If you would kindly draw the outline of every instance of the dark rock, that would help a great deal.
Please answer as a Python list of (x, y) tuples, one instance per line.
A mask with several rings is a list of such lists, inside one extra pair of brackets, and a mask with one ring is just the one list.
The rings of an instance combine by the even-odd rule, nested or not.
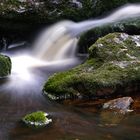
[(130, 22), (130, 20), (122, 21), (122, 22), (109, 25), (100, 27), (90, 30), (83, 34), (82, 34), (78, 43), (79, 48), (79, 52), (82, 53), (86, 53), (88, 52), (88, 48), (94, 43), (98, 40), (97, 39), (106, 35), (109, 33), (118, 32), (124, 32), (130, 35), (133, 35), (140, 34), (140, 20), (138, 19), (133, 19), (132, 21), (132, 18)]
[[(83, 0), (85, 1), (79, 0), (31, 0), (1, 0), (0, 5), (0, 17), (2, 17), (5, 19), (11, 19), (17, 21), (24, 21), (30, 23), (39, 22), (37, 23), (48, 22), (55, 22), (61, 19), (67, 18), (65, 19), (71, 19), (76, 21), (80, 21), (88, 18), (92, 18), (106, 13), (111, 10), (125, 4), (129, 2), (132, 2), (131, 0), (122, 0), (124, 1), (117, 0), (113, 0), (111, 1), (113, 2), (109, 3), (105, 0)], [(135, 0), (133, 2), (137, 2), (139, 1)]]
[[(0, 29), (2, 36), (6, 32), (8, 35), (10, 31), (12, 35), (18, 34), (17, 36), (25, 37), (30, 34), (35, 34), (33, 33), (35, 30), (39, 30), (43, 26), (47, 27), (46, 26), (56, 22), (62, 20), (66, 19), (76, 21), (82, 21), (87, 19), (96, 18), (94, 17), (105, 15), (112, 10), (116, 8), (129, 2), (137, 2), (137, 0), (131, 1), (133, 0), (124, 0), (122, 1), (118, 0), (114, 0), (110, 3), (109, 3), (105, 0), (53, 0), (5, 0), (1, 0), (0, 3)], [(89, 41), (88, 46), (91, 44), (93, 39), (87, 40)], [(90, 35), (95, 38), (94, 42), (97, 39), (96, 35), (94, 36)], [(131, 30), (130, 29), (134, 31), (133, 29), (128, 27), (127, 30)], [(105, 33), (101, 34), (105, 36)], [(135, 31), (139, 31), (137, 30), (135, 29)], [(0, 37), (1, 39), (1, 34)]]

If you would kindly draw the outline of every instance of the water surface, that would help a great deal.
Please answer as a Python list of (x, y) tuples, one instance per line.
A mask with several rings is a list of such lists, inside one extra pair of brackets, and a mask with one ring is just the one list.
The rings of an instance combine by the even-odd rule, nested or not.
[[(34, 75), (29, 79), (23, 76), (23, 79), (15, 74), (8, 78), (0, 79), (0, 139), (3, 140), (64, 140), (123, 140), (140, 140), (140, 115), (139, 111), (134, 112), (130, 114), (125, 115), (116, 114), (100, 110), (96, 110), (92, 103), (89, 105), (78, 106), (65, 105), (51, 101), (44, 97), (42, 93), (42, 87), (46, 79), (51, 75), (56, 72), (64, 70), (69, 69), (82, 62), (80, 59), (76, 59), (79, 60), (75, 63), (67, 65), (63, 65), (55, 66), (50, 65), (43, 67), (35, 68), (31, 69), (30, 75)], [(52, 116), (53, 120), (52, 124), (42, 129), (35, 129), (26, 127), (20, 120), (25, 114), (40, 110), (47, 112)], [(12, 56), (12, 52), (7, 53)], [(140, 103), (138, 99), (138, 104)]]

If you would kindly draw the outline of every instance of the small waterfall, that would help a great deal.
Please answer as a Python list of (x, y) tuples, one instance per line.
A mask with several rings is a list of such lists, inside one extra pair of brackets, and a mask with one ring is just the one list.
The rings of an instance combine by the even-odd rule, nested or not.
[(120, 22), (120, 21), (132, 18), (136, 18), (140, 17), (140, 4), (136, 4), (138, 5), (127, 5), (116, 10), (115, 12), (108, 16), (104, 18), (100, 19), (83, 21), (84, 22), (75, 23), (71, 21), (63, 21), (56, 24), (51, 27), (47, 28), (42, 34), (40, 38), (35, 42), (34, 51), (34, 55), (39, 58), (48, 61), (54, 61), (61, 60), (59, 61), (66, 59), (73, 58), (75, 57), (78, 39), (78, 38), (82, 33), (94, 28), (97, 27), (105, 25), (114, 23), (115, 22)]
[[(46, 29), (36, 41), (33, 50), (24, 50), (14, 51), (14, 53), (7, 52), (7, 56), (8, 55), (11, 57), (12, 63), (12, 73), (10, 77), (8, 82), (1, 87), (1, 91), (6, 89), (11, 92), (13, 91), (13, 93), (18, 93), (18, 91), (22, 92), (22, 95), (24, 95), (24, 92), (27, 87), (33, 87), (33, 89), (37, 89), (41, 87), (42, 80), (46, 80), (45, 76), (43, 76), (47, 74), (45, 70), (45, 74), (43, 73), (44, 69), (46, 70), (53, 71), (51, 70), (57, 71), (71, 68), (81, 63), (81, 60), (76, 57), (77, 45), (78, 40), (80, 35), (84, 32), (90, 29), (107, 24), (110, 24), (114, 22), (118, 22), (124, 19), (139, 17), (140, 15), (140, 5), (128, 5), (119, 9), (115, 12), (107, 17), (100, 19), (93, 20), (89, 20), (77, 23), (70, 21), (63, 21), (56, 24)], [(10, 46), (12, 48), (21, 45), (25, 45), (23, 44), (15, 44)]]
[(45, 59), (47, 61), (52, 61), (61, 60), (67, 58), (73, 58), (76, 50), (77, 46), (78, 39), (74, 37), (71, 36), (68, 31), (69, 26), (73, 24), (73, 22), (69, 21), (64, 21), (56, 24), (51, 27), (47, 28), (42, 34), (40, 38), (35, 42), (34, 50), (35, 54), (38, 58)]

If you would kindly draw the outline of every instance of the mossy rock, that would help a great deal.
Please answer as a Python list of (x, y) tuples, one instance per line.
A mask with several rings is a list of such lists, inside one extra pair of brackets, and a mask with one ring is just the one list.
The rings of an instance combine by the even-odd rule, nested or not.
[[(62, 19), (70, 19), (75, 21), (79, 21), (95, 17), (105, 14), (109, 11), (114, 9), (125, 4), (130, 3), (138, 2), (138, 0), (113, 0), (109, 3), (105, 0), (98, 0), (94, 1), (92, 0), (88, 0), (80, 1), (82, 0), (77, 0), (77, 2), (72, 1), (68, 0), (51, 1), (49, 0), (27, 0), (23, 1), (17, 0), (1, 0), (0, 9), (0, 17), (2, 17), (6, 19), (11, 19), (15, 21), (18, 21), (16, 20), (27, 22), (29, 25), (30, 21), (32, 23), (36, 22), (39, 23), (50, 22), (54, 22), (58, 21)], [(80, 5), (82, 6), (78, 6), (78, 3)]]
[[(51, 25), (59, 21), (64, 20), (70, 20), (78, 22), (89, 19), (92, 19), (100, 16), (107, 15), (109, 11), (110, 12), (119, 7), (125, 4), (134, 2), (138, 2), (138, 0), (113, 0), (109, 3), (105, 0), (77, 0), (76, 2), (71, 0), (51, 0), (53, 1), (47, 0), (1, 0), (0, 5), (0, 27), (1, 33), (0, 37), (9, 36), (9, 34), (11, 34), (9, 39), (8, 40), (12, 38), (14, 33), (14, 36), (15, 34), (17, 39), (21, 38), (25, 38), (26, 41), (27, 37), (27, 33), (29, 37), (30, 36), (44, 27)], [(91, 41), (88, 40), (90, 46), (92, 42), (93, 43), (91, 38), (90, 37)], [(104, 35), (106, 34), (102, 33), (100, 34)], [(94, 41), (97, 39), (94, 35), (95, 40)], [(82, 6), (77, 6), (80, 5)], [(130, 29), (129, 27), (128, 30)]]
[(34, 112), (30, 114), (29, 114), (22, 118), (22, 121), (28, 126), (35, 127), (36, 128), (43, 127), (47, 125), (52, 122), (52, 121), (53, 120), (48, 118), (48, 114), (47, 113), (40, 111), (36, 111), (38, 112)]
[(8, 56), (2, 55), (0, 53), (0, 77), (4, 77), (10, 75), (11, 71), (11, 68), (12, 66), (10, 58)]
[(94, 43), (96, 42), (99, 37), (102, 37), (108, 34), (108, 33), (119, 32), (124, 32), (130, 35), (133, 35), (140, 34), (140, 19), (134, 18), (136, 19), (126, 20), (122, 21), (114, 24), (115, 23), (108, 25), (104, 26), (95, 28), (90, 30), (86, 32), (80, 36), (80, 39), (78, 43), (79, 48), (79, 52), (83, 53), (87, 52), (89, 47)]
[(84, 98), (91, 98), (89, 99), (108, 96), (112, 96), (122, 94), (124, 95), (136, 92), (139, 90), (140, 72), (140, 36), (131, 36), (127, 34), (123, 33), (111, 33), (104, 37), (97, 40), (95, 44), (92, 45), (89, 49), (89, 57), (85, 63), (80, 65), (73, 69), (68, 71), (55, 74), (49, 78), (47, 82), (45, 83), (43, 91), (48, 97), (54, 100), (63, 99)]

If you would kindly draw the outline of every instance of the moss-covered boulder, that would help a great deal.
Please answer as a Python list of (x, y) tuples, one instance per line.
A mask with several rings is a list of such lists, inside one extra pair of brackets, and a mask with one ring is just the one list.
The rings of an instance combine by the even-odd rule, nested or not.
[(0, 77), (4, 77), (9, 75), (11, 72), (11, 67), (12, 67), (10, 58), (8, 56), (2, 55), (0, 53)]
[(76, 98), (88, 98), (93, 99), (91, 98), (119, 95), (133, 94), (139, 90), (140, 82), (139, 84), (140, 78), (140, 36), (130, 36), (124, 33), (113, 33), (97, 40), (96, 43), (91, 46), (89, 50), (89, 57), (86, 62), (73, 69), (68, 71), (55, 74), (48, 79), (44, 86), (44, 93), (50, 98), (55, 100), (59, 99)]
[(108, 33), (119, 32), (124, 32), (130, 35), (140, 34), (140, 20), (139, 18), (135, 18), (137, 19), (126, 20), (119, 22), (117, 22), (117, 23), (104, 26), (92, 29), (88, 31), (81, 35), (78, 45), (79, 47), (79, 52), (83, 53), (87, 52), (89, 47), (94, 43), (96, 42), (99, 37), (102, 37), (108, 34)]
[(52, 121), (53, 120), (48, 118), (48, 114), (44, 112), (40, 111), (36, 111), (38, 112), (34, 112), (30, 114), (27, 114), (24, 118), (23, 116), (22, 121), (28, 126), (37, 127), (35, 128), (43, 127), (47, 125), (52, 122)]

